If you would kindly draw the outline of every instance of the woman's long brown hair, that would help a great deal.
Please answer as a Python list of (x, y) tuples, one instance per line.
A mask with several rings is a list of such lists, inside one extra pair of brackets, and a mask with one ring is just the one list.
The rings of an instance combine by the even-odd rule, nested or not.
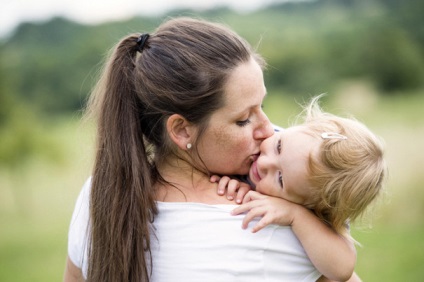
[(254, 54), (247, 43), (226, 27), (204, 21), (186, 18), (177, 18), (164, 23), (150, 36), (141, 52), (137, 52), (138, 47), (136, 41), (139, 35), (130, 35), (117, 44), (106, 64), (101, 77), (90, 98), (88, 112), (94, 115), (97, 121), (97, 148), (91, 186), (88, 262), (87, 281), (148, 281), (154, 266), (151, 262), (151, 223), (158, 212), (155, 201), (154, 184), (162, 178), (155, 167), (171, 154), (176, 154), (175, 146), (169, 141), (165, 127), (166, 117), (177, 112), (189, 121), (199, 126), (201, 132), (207, 125), (208, 117), (225, 103), (224, 94), (224, 86), (230, 72), (240, 64), (254, 58), (261, 64), (261, 58)]

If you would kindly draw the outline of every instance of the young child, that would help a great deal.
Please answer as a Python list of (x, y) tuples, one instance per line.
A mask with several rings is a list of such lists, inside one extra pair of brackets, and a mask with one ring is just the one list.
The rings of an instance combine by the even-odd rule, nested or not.
[[(247, 180), (248, 184), (256, 191), (247, 191), (246, 186), (238, 180), (225, 177), (220, 178), (217, 192), (222, 195), (227, 188), (227, 197), (236, 197), (236, 202), (243, 204), (232, 211), (232, 215), (248, 212), (243, 221), (243, 228), (247, 228), (249, 222), (258, 217), (262, 217), (251, 231), (256, 232), (269, 224), (301, 226), (293, 229), (316, 267), (325, 275), (332, 276), (331, 265), (335, 261), (342, 261), (355, 253), (333, 251), (328, 257), (329, 251), (323, 253), (323, 247), (337, 250), (340, 244), (352, 245), (354, 241), (349, 232), (349, 224), (362, 215), (366, 208), (382, 191), (382, 184), (386, 174), (386, 166), (383, 156), (383, 147), (381, 141), (368, 129), (355, 119), (339, 117), (322, 111), (318, 103), (319, 95), (304, 109), (304, 123), (280, 131), (262, 142), (260, 154), (251, 166)], [(310, 210), (340, 236), (335, 236), (325, 229), (318, 230), (302, 222), (302, 218), (293, 213), (287, 201), (304, 206)], [(218, 180), (215, 175), (211, 180)], [(329, 269), (330, 273), (323, 273)]]

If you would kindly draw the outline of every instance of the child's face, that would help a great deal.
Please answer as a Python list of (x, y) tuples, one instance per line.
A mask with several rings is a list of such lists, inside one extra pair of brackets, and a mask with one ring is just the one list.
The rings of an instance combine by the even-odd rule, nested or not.
[(252, 165), (249, 171), (249, 178), (256, 186), (256, 191), (272, 196), (280, 197), (295, 203), (302, 204), (308, 204), (308, 200), (310, 188), (307, 180), (308, 172), (308, 163), (309, 155), (318, 145), (318, 140), (307, 134), (302, 130), (302, 126), (296, 126), (287, 129), (281, 132), (277, 132), (272, 136), (263, 141), (260, 148), (261, 152), (258, 158)]

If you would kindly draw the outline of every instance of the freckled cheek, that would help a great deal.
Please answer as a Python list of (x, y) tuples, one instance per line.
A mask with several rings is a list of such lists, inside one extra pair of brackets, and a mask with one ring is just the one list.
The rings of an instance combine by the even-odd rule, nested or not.
[(247, 174), (249, 170), (251, 163), (249, 162), (249, 158), (252, 153), (252, 149), (250, 148), (252, 140), (248, 138), (242, 134), (234, 134), (235, 132), (228, 131), (224, 131), (216, 132), (214, 136), (217, 153), (219, 157), (220, 155), (221, 169), (225, 169), (227, 173), (236, 174)]
[(224, 135), (220, 135), (217, 139), (217, 143), (220, 148), (222, 148), (222, 151), (231, 156), (236, 157), (239, 159), (250, 155), (251, 153), (249, 149), (252, 141), (245, 137), (247, 136), (230, 134), (226, 134)]
[[(233, 143), (229, 140), (221, 139), (223, 140), (217, 140), (217, 143), (216, 143), (218, 147), (217, 147), (220, 152), (223, 156), (227, 156), (224, 158), (228, 159), (229, 156), (234, 156), (235, 152), (235, 147)], [(228, 161), (230, 160), (226, 160)]]

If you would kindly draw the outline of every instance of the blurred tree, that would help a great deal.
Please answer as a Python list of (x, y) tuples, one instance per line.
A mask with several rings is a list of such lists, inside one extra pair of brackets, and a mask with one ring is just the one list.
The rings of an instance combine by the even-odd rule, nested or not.
[(24, 101), (20, 100), (13, 88), (13, 80), (9, 80), (10, 75), (6, 75), (7, 71), (4, 63), (6, 59), (3, 47), (0, 47), (0, 140), (0, 168), (5, 168), (13, 170), (23, 166), (27, 160), (31, 159), (34, 155), (38, 155), (56, 160), (60, 159), (59, 146), (52, 141), (42, 136), (40, 129), (43, 123), (36, 111)]
[(2, 66), (4, 65), (3, 62), (4, 59), (2, 55), (1, 57), (2, 52), (2, 48), (0, 46), (0, 129), (4, 127), (6, 125), (9, 118), (11, 114), (12, 106), (12, 98), (8, 89), (5, 70)]
[(396, 25), (408, 32), (409, 36), (419, 43), (421, 53), (424, 54), (424, 19), (423, 15), (424, 9), (424, 1), (420, 0), (405, 0), (401, 1), (395, 0), (380, 0), (387, 8), (387, 18), (394, 22)]
[[(81, 107), (81, 89), (89, 68), (97, 62), (83, 57), (78, 57), (81, 49), (88, 50), (84, 43), (77, 39), (85, 27), (61, 18), (56, 18), (46, 23), (40, 24), (25, 23), (20, 26), (13, 37), (6, 44), (7, 66), (10, 72), (14, 73), (14, 92), (40, 110), (56, 113), (64, 111), (75, 110)], [(84, 91), (89, 92), (90, 86), (85, 86)], [(92, 49), (90, 54), (94, 53)]]
[[(167, 14), (172, 16), (193, 15), (223, 22), (229, 25), (255, 45), (259, 38), (263, 37), (267, 44), (259, 45), (260, 51), (270, 65), (266, 74), (266, 82), (269, 89), (284, 89), (291, 93), (309, 95), (328, 91), (337, 81), (351, 78), (370, 80), (386, 91), (409, 89), (423, 86), (424, 44), (424, 25), (421, 13), (424, 1), (364, 0), (318, 0), (276, 4), (264, 9), (245, 14), (238, 14), (226, 8), (218, 8), (210, 11), (196, 12), (185, 10), (177, 10)], [(1, 99), (13, 96), (18, 104), (22, 101), (46, 115), (68, 113), (80, 110), (84, 105), (86, 98), (96, 79), (98, 69), (107, 50), (121, 37), (129, 33), (151, 31), (168, 15), (153, 18), (139, 17), (126, 21), (109, 23), (93, 26), (84, 26), (62, 18), (56, 18), (43, 23), (25, 23), (19, 26), (15, 33), (0, 47), (3, 55), (2, 67), (9, 94)]]
[(418, 45), (408, 35), (405, 31), (397, 27), (388, 25), (379, 26), (369, 30), (363, 44), (362, 52), (360, 60), (362, 63), (364, 73), (368, 73), (382, 90), (390, 93), (394, 91), (422, 87), (424, 83), (424, 57)]

